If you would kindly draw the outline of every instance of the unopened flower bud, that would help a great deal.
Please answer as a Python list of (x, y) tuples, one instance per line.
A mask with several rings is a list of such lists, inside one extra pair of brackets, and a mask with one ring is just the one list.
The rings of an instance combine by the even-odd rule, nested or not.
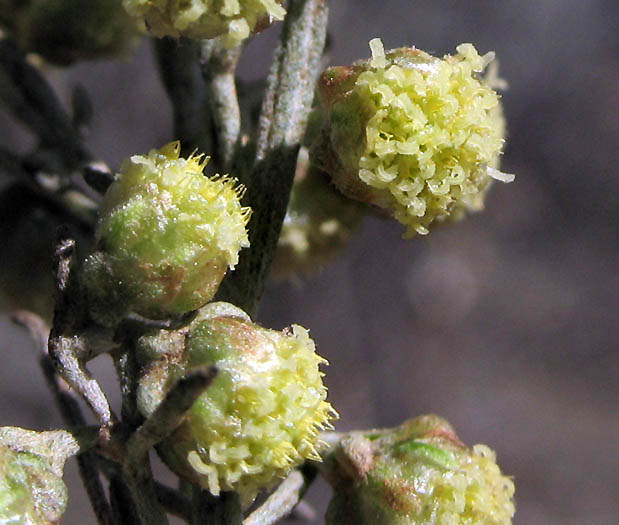
[(137, 28), (134, 22), (123, 9), (121, 4), (121, 0), (29, 0), (0, 0), (0, 27), (5, 27), (27, 51), (35, 52), (50, 62), (61, 65), (68, 65), (75, 61), (111, 57), (122, 54), (132, 47), (138, 36)]
[(223, 36), (224, 42), (228, 47), (235, 47), (252, 34), (265, 28), (274, 20), (282, 20), (286, 13), (281, 0), (189, 0), (185, 2), (174, 0), (123, 0), (123, 5), (131, 15), (144, 21), (147, 28), (154, 35), (159, 37), (166, 36), (208, 39)]
[(13, 427), (1, 427), (0, 432), (0, 524), (29, 524), (44, 525), (58, 523), (67, 506), (67, 489), (61, 478), (65, 460), (78, 452), (79, 446), (73, 437), (65, 431), (35, 432)]
[(359, 225), (365, 215), (365, 207), (356, 201), (346, 198), (332, 186), (326, 174), (314, 168), (310, 168), (305, 171), (297, 172), (273, 263), (273, 271), (276, 276), (287, 277), (299, 272), (309, 274), (322, 266), (338, 254), (348, 242), (353, 232)]
[(185, 420), (173, 434), (158, 446), (158, 452), (165, 463), (182, 478), (198, 484), (216, 496), (222, 491), (238, 491), (245, 506), (251, 503), (260, 489), (270, 487), (306, 458), (320, 460), (318, 436), (320, 429), (331, 426), (329, 421), (337, 415), (326, 399), (326, 389), (318, 366), (327, 362), (316, 354), (314, 344), (305, 329), (297, 325), (281, 332), (265, 329), (251, 322), (243, 311), (226, 303), (212, 303), (200, 310), (197, 317), (187, 328), (174, 332), (163, 331), (140, 339), (138, 355), (142, 361), (160, 357), (144, 367), (145, 371), (138, 388), (138, 408), (147, 417), (158, 405), (171, 385), (186, 371), (193, 367), (215, 365), (219, 371), (215, 380), (190, 409)]
[(457, 54), (440, 59), (414, 48), (400, 48), (385, 53), (380, 39), (370, 41), (373, 58), (358, 62), (349, 67), (333, 67), (326, 70), (319, 79), (320, 111), (322, 118), (322, 128), (312, 148), (312, 161), (330, 174), (336, 186), (347, 196), (383, 209), (406, 227), (405, 237), (427, 233), (431, 224), (464, 209), (477, 209), (492, 178), (510, 182), (514, 177), (497, 171), (496, 165), (504, 143), (502, 118), (498, 114), (499, 98), (480, 75), (493, 56), (493, 52), (480, 57), (471, 43), (457, 46)]
[(173, 142), (144, 156), (138, 154), (125, 160), (118, 175), (104, 197), (96, 230), (97, 251), (86, 260), (83, 275), (93, 316), (105, 325), (107, 317), (130, 310), (150, 318), (164, 318), (185, 313), (200, 307), (213, 297), (228, 268), (233, 268), (237, 262), (240, 249), (249, 245), (245, 226), (249, 220), (250, 210), (239, 203), (244, 189), (226, 176), (207, 177), (202, 172), (208, 160), (201, 156), (179, 157), (179, 142)]
[(503, 475), (496, 463), (494, 452), (484, 445), (476, 445), (469, 449), (462, 444), (449, 424), (438, 416), (420, 416), (392, 429), (350, 433), (343, 438), (326, 461), (328, 479), (334, 487), (334, 497), (329, 506), (327, 516), (327, 525), (405, 525), (438, 524), (461, 525), (469, 524), (490, 525), (509, 525), (515, 510), (513, 501), (514, 485), (511, 479)]

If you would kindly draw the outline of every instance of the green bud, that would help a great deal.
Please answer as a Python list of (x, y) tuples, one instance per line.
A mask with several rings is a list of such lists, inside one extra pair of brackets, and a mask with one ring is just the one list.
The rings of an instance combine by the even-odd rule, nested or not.
[(0, 432), (0, 524), (33, 524), (41, 525), (57, 523), (66, 508), (68, 495), (66, 487), (61, 478), (65, 460), (78, 452), (79, 446), (73, 437), (66, 431), (36, 432), (13, 427), (1, 427)]
[(201, 156), (179, 157), (180, 143), (173, 142), (144, 156), (136, 155), (123, 162), (120, 172), (104, 197), (96, 230), (98, 250), (85, 261), (83, 280), (88, 293), (93, 317), (104, 324), (110, 324), (129, 309), (149, 318), (164, 318), (189, 312), (207, 303), (214, 295), (228, 268), (233, 268), (237, 262), (240, 249), (249, 245), (245, 227), (250, 217), (250, 209), (240, 205), (243, 188), (226, 176), (206, 177), (202, 172), (208, 160)]
[(444, 420), (436, 416), (420, 416), (392, 429), (350, 433), (343, 438), (326, 460), (327, 477), (334, 487), (334, 497), (329, 506), (327, 516), (327, 525), (427, 525), (431, 524), (452, 525), (509, 525), (515, 510), (513, 501), (514, 485), (511, 479), (503, 475), (496, 463), (494, 452), (484, 445), (475, 445), (470, 450), (461, 443), (451, 426)]
[(395, 49), (385, 54), (380, 39), (369, 42), (374, 58), (358, 62), (349, 67), (333, 67), (326, 70), (319, 79), (320, 111), (322, 118), (322, 128), (312, 148), (311, 161), (329, 173), (338, 189), (348, 196), (382, 209), (406, 227), (405, 237), (427, 233), (433, 221), (441, 221), (462, 210), (479, 209), (491, 179), (510, 181), (514, 178), (495, 169), (504, 141), (503, 123), (499, 111), (499, 97), (480, 75), (494, 55), (489, 53), (481, 57), (470, 43), (457, 46), (457, 54), (439, 59), (414, 48)]
[(345, 197), (332, 186), (327, 175), (315, 169), (297, 172), (273, 263), (273, 274), (280, 276), (290, 276), (299, 271), (308, 274), (322, 266), (337, 255), (348, 242), (353, 232), (359, 225), (365, 214), (365, 209), (361, 204)]
[(29, 0), (0, 0), (0, 27), (7, 28), (26, 50), (39, 54), (47, 61), (61, 65), (67, 65), (77, 60), (105, 58), (125, 53), (137, 39), (137, 26), (122, 8), (121, 0)]
[(197, 317), (187, 328), (173, 332), (161, 331), (155, 335), (141, 337), (137, 354), (142, 361), (156, 358), (146, 366), (138, 387), (138, 407), (145, 417), (151, 414), (163, 398), (167, 390), (185, 371), (198, 366), (215, 365), (219, 371), (215, 380), (190, 409), (184, 422), (172, 435), (158, 446), (158, 452), (165, 463), (182, 478), (198, 484), (216, 496), (222, 491), (238, 491), (245, 506), (252, 502), (259, 490), (269, 488), (307, 458), (319, 460), (319, 430), (331, 426), (329, 420), (338, 416), (326, 399), (327, 392), (319, 367), (325, 360), (316, 354), (314, 344), (305, 329), (297, 325), (280, 332), (266, 329), (254, 324), (242, 310), (226, 303), (212, 303), (201, 309)]
[(123, 4), (128, 13), (140, 20), (144, 21), (147, 28), (154, 35), (159, 37), (168, 36), (177, 37), (181, 36), (198, 39), (211, 39), (222, 35), (224, 44), (229, 47), (236, 47), (251, 34), (265, 28), (274, 20), (282, 20), (286, 13), (281, 0), (190, 0), (183, 2), (176, 0), (123, 0)]

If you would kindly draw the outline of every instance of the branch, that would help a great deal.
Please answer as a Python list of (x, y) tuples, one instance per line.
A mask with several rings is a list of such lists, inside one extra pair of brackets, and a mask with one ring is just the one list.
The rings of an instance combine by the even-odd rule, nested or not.
[[(17, 311), (12, 316), (13, 321), (26, 328), (41, 350), (39, 363), (48, 386), (52, 392), (62, 418), (67, 427), (72, 428), (85, 426), (86, 422), (82, 414), (78, 403), (64, 382), (57, 375), (47, 353), (47, 338), (49, 331), (49, 327), (45, 321), (34, 313), (26, 311)], [(111, 509), (106, 498), (105, 492), (100, 480), (97, 465), (97, 455), (92, 451), (87, 451), (77, 456), (78, 467), (82, 481), (99, 525), (115, 525)]]
[(217, 373), (216, 366), (200, 367), (192, 369), (179, 379), (156, 409), (130, 439), (127, 446), (129, 457), (135, 457), (143, 456), (153, 447), (173, 432), (181, 423), (187, 411), (214, 379)]
[(183, 519), (187, 522), (190, 522), (191, 518), (192, 509), (190, 500), (178, 491), (157, 482), (155, 482), (155, 488), (158, 501), (168, 513)]
[(58, 151), (67, 165), (73, 167), (88, 159), (89, 155), (83, 147), (79, 135), (73, 125), (71, 118), (67, 114), (50, 86), (37, 69), (28, 63), (24, 54), (10, 39), (0, 39), (0, 98), (8, 107), (16, 117), (38, 135), (43, 145)]
[(234, 492), (222, 492), (219, 497), (214, 496), (198, 487), (194, 485), (193, 490), (193, 509), (191, 525), (202, 525), (206, 523), (210, 525), (242, 525), (242, 519), (241, 506), (238, 493)]
[(67, 382), (85, 401), (97, 417), (102, 427), (103, 432), (109, 434), (109, 430), (116, 420), (105, 394), (98, 382), (88, 372), (78, 356), (88, 353), (84, 339), (72, 333), (72, 327), (83, 313), (79, 299), (79, 292), (77, 280), (73, 270), (75, 262), (75, 241), (67, 237), (65, 232), (61, 232), (55, 255), (56, 304), (54, 314), (54, 324), (49, 336), (48, 345), (48, 351), (56, 370)]
[(249, 181), (246, 202), (254, 211), (249, 227), (250, 249), (241, 252), (239, 266), (223, 282), (217, 298), (234, 303), (253, 316), (262, 293), (276, 247), (285, 215), (296, 166), (298, 152), (305, 130), (314, 94), (314, 85), (320, 69), (320, 58), (325, 42), (328, 11), (326, 0), (291, 0), (280, 43), (276, 51), (268, 80), (268, 85), (260, 119), (255, 165)]
[(172, 388), (158, 407), (145, 422), (128, 440), (126, 460), (123, 466), (123, 476), (135, 503), (139, 521), (143, 525), (162, 525), (168, 523), (164, 512), (159, 503), (148, 458), (148, 450), (164, 439), (178, 427), (184, 417), (186, 412), (193, 404), (199, 396), (211, 383), (215, 376), (217, 371), (215, 367), (193, 369), (181, 378)]
[(203, 40), (201, 47), (201, 61), (202, 73), (210, 93), (208, 99), (215, 122), (219, 159), (219, 164), (222, 171), (229, 171), (231, 166), (241, 129), (241, 116), (235, 80), (235, 73), (241, 52), (241, 47), (226, 49), (219, 39), (214, 40)]
[(202, 152), (211, 152), (213, 148), (213, 140), (211, 134), (212, 123), (210, 119), (210, 112), (206, 111), (205, 86), (198, 64), (199, 58), (199, 47), (192, 41), (183, 39), (177, 40), (170, 38), (153, 38), (153, 44), (161, 78), (173, 108), (174, 134), (181, 142), (183, 148), (190, 152), (196, 149)]
[(272, 525), (290, 513), (300, 500), (300, 494), (304, 487), (305, 483), (303, 474), (295, 469), (278, 487), (261, 506), (243, 521), (243, 525)]
[(76, 202), (73, 195), (65, 193), (60, 193), (39, 183), (35, 178), (37, 171), (28, 166), (26, 161), (19, 156), (3, 148), (0, 148), (0, 177), (6, 178), (10, 181), (11, 179), (23, 185), (43, 200), (45, 204), (70, 216), (72, 222), (83, 228), (92, 229), (96, 215), (92, 209), (85, 207), (83, 203)]

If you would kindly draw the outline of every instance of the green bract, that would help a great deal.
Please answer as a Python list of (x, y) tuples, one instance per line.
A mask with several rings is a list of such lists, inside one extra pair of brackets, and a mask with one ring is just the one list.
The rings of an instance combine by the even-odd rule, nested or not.
[(121, 0), (0, 0), (0, 27), (7, 28), (25, 49), (39, 54), (48, 61), (62, 65), (69, 64), (76, 60), (104, 58), (121, 54), (130, 48), (137, 35), (137, 29), (134, 22), (122, 8)]
[(179, 158), (179, 142), (173, 142), (144, 156), (137, 155), (125, 160), (118, 175), (104, 197), (96, 230), (98, 250), (86, 260), (83, 277), (93, 314), (101, 322), (107, 324), (107, 318), (131, 310), (150, 318), (161, 318), (182, 314), (200, 307), (213, 297), (228, 268), (233, 268), (237, 262), (240, 249), (249, 245), (245, 227), (251, 211), (240, 204), (243, 188), (226, 176), (205, 177), (202, 172), (209, 158), (192, 156), (187, 159)]
[(281, 5), (281, 0), (123, 0), (123, 4), (127, 11), (136, 18), (144, 20), (148, 29), (156, 36), (182, 36), (199, 39), (210, 39), (223, 35), (224, 43), (230, 47), (237, 46), (253, 32), (261, 29), (270, 24), (272, 20), (282, 20), (287, 12)]
[(439, 59), (414, 48), (397, 48), (385, 54), (380, 39), (370, 41), (374, 58), (348, 66), (328, 68), (320, 78), (319, 87), (322, 128), (312, 148), (312, 161), (330, 174), (337, 187), (350, 197), (383, 209), (407, 227), (406, 236), (427, 233), (430, 225), (464, 209), (479, 209), (491, 178), (508, 181), (514, 178), (495, 169), (504, 141), (498, 96), (479, 75), (493, 58), (492, 52), (480, 57), (471, 43), (457, 46), (457, 54)]
[(214, 381), (188, 412), (186, 420), (172, 435), (158, 446), (158, 452), (166, 464), (180, 476), (200, 485), (216, 496), (222, 491), (238, 491), (245, 505), (252, 501), (260, 489), (270, 487), (306, 458), (320, 460), (318, 433), (337, 415), (326, 399), (326, 389), (318, 366), (327, 362), (316, 354), (314, 344), (305, 329), (297, 325), (281, 332), (265, 329), (251, 322), (243, 311), (226, 303), (212, 303), (201, 310), (196, 318), (186, 329), (173, 332), (162, 331), (155, 335), (141, 338), (138, 351), (141, 360), (148, 362), (138, 390), (138, 407), (146, 417), (156, 408), (168, 389), (185, 371), (197, 366), (217, 365), (218, 373)]
[(475, 445), (471, 450), (464, 446), (446, 421), (436, 416), (421, 416), (393, 429), (351, 433), (343, 439), (327, 460), (330, 481), (334, 486), (335, 494), (327, 513), (327, 525), (509, 525), (515, 510), (513, 502), (514, 485), (510, 478), (502, 475), (495, 461), (495, 453), (484, 445)]

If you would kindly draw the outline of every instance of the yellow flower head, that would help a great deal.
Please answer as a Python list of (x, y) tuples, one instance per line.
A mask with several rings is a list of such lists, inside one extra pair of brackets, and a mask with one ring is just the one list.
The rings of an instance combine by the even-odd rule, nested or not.
[(330, 174), (335, 184), (344, 194), (383, 209), (407, 228), (405, 236), (427, 233), (430, 225), (465, 209), (479, 209), (491, 179), (508, 181), (514, 178), (495, 169), (505, 140), (498, 96), (480, 75), (493, 56), (492, 52), (481, 57), (470, 43), (457, 46), (457, 54), (439, 59), (414, 48), (401, 48), (385, 53), (379, 38), (370, 42), (373, 58), (355, 63), (350, 67), (332, 67), (323, 73), (319, 82), (320, 106), (322, 129), (312, 149), (312, 161)]
[(98, 250), (85, 262), (84, 279), (95, 314), (100, 318), (113, 310), (131, 310), (150, 318), (163, 318), (197, 309), (213, 297), (228, 268), (234, 268), (240, 249), (249, 245), (246, 229), (251, 210), (239, 204), (244, 189), (226, 176), (207, 177), (202, 172), (209, 158), (193, 155), (186, 159), (179, 157), (180, 146), (177, 141), (144, 155), (135, 155), (124, 161), (115, 181), (107, 191), (101, 206), (96, 232)]
[(170, 385), (186, 371), (196, 366), (215, 365), (219, 371), (217, 377), (188, 412), (185, 421), (172, 435), (158, 446), (158, 452), (166, 464), (180, 476), (200, 485), (216, 496), (222, 491), (238, 491), (245, 505), (251, 503), (260, 489), (269, 488), (307, 458), (319, 460), (319, 430), (331, 426), (329, 421), (337, 415), (326, 399), (327, 391), (318, 366), (327, 362), (315, 352), (314, 343), (305, 329), (297, 325), (280, 332), (263, 328), (251, 322), (243, 311), (227, 303), (211, 303), (202, 309), (187, 329), (174, 333), (162, 331), (157, 335), (141, 338), (139, 348), (140, 360), (152, 360), (146, 368), (138, 390), (138, 406), (146, 417), (156, 408)]
[(229, 47), (236, 47), (252, 33), (260, 30), (267, 26), (274, 20), (282, 20), (287, 12), (281, 5), (281, 0), (122, 0), (124, 7), (132, 16), (145, 21), (146, 27), (156, 36), (182, 36), (199, 39), (210, 39), (223, 35), (225, 44)]

